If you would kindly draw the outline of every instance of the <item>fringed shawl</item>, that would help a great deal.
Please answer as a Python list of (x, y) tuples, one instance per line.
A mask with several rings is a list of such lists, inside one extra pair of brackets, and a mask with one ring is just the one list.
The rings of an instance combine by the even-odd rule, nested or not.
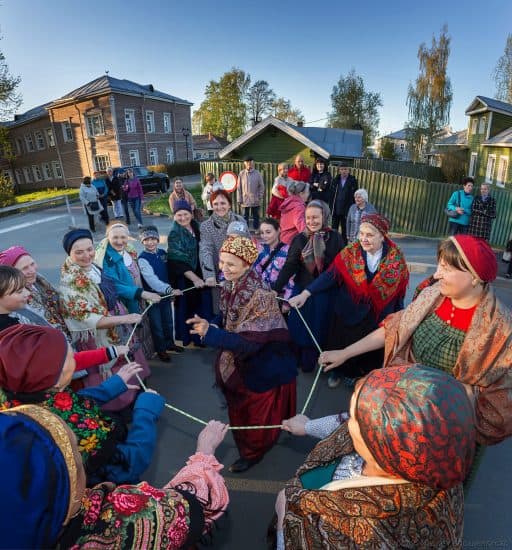
[(368, 281), (362, 247), (358, 241), (350, 244), (343, 249), (337, 256), (329, 269), (333, 271), (338, 282), (345, 285), (354, 303), (369, 303), (377, 320), (382, 312), (391, 301), (398, 299), (404, 299), (409, 281), (409, 272), (403, 255), (399, 248), (392, 241), (386, 237), (385, 244), (387, 251), (381, 260), (375, 274), (370, 282)]
[[(499, 443), (512, 434), (512, 313), (499, 301), (491, 287), (487, 286), (476, 309), (452, 372), (460, 382), (472, 386), (475, 398), (477, 441), (487, 445)], [(404, 310), (387, 316), (383, 323), (385, 331), (385, 349), (384, 366), (416, 362), (411, 351), (412, 338), (416, 329), (423, 320), (438, 307), (444, 298), (440, 293), (438, 283), (423, 290), (416, 299)]]

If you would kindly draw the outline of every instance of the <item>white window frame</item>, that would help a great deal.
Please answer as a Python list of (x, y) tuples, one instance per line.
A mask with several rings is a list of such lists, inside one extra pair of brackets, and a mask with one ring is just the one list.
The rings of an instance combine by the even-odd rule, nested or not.
[(48, 180), (53, 179), (53, 174), (51, 164), (48, 162), (44, 163), (42, 163), (42, 172), (44, 180)]
[(474, 177), (475, 175), (476, 170), (478, 153), (473, 152), (470, 156), (470, 160), (468, 176), (470, 177)]
[(475, 134), (477, 133), (478, 125), (478, 120), (477, 118), (473, 118), (471, 121), (471, 134)]
[(505, 187), (505, 183), (507, 175), (509, 164), (509, 157), (504, 155), (500, 155), (500, 159), (499, 161), (497, 173), (496, 184), (499, 187)]
[(18, 137), (19, 138), (15, 138), (15, 142), (17, 154), (21, 155), (22, 153), (23, 155), (23, 141), (22, 139)]
[(29, 184), (29, 183), (33, 183), (33, 176), (30, 167), (25, 166), (25, 167), (22, 168), (24, 176), (25, 182)]
[(110, 166), (110, 162), (109, 155), (107, 154), (103, 154), (99, 155), (94, 156), (94, 163), (96, 172), (97, 171), (106, 171), (109, 166)]
[(104, 127), (103, 118), (101, 114), (92, 114), (85, 116), (86, 122), (87, 134), (89, 138), (97, 137), (98, 136), (105, 135), (105, 131)]
[(63, 175), (61, 165), (59, 161), (54, 161), (52, 162), (53, 174), (55, 179), (62, 179), (63, 177)]
[(25, 142), (27, 150), (27, 152), (33, 152), (35, 151), (35, 147), (33, 138), (31, 134), (30, 133), (24, 135)]
[(147, 163), (151, 166), (154, 166), (158, 164), (158, 149), (156, 148), (150, 148), (149, 151), (149, 158), (148, 156), (149, 162)]
[(164, 134), (168, 134), (172, 133), (172, 122), (171, 113), (163, 113), (163, 122)]
[(48, 147), (55, 147), (55, 140), (52, 128), (46, 128), (45, 130), (46, 138), (48, 145)]
[(174, 155), (174, 150), (172, 146), (170, 147), (166, 147), (166, 163), (169, 164), (173, 164), (175, 160)]
[(493, 182), (494, 171), (496, 167), (496, 155), (494, 154), (489, 154), (487, 160), (487, 164), (485, 178), (485, 183), (487, 183), (492, 184)]
[(130, 166), (136, 166), (140, 165), (140, 160), (139, 151), (137, 150), (129, 150), (129, 162)]
[(64, 121), (61, 123), (63, 138), (64, 142), (70, 142), (74, 141), (74, 137), (71, 122), (69, 121)]
[(16, 170), (15, 168), (15, 176), (17, 184), (21, 185), (22, 184), (24, 183), (24, 179), (23, 172), (21, 169), (17, 168)]
[(124, 110), (125, 114), (125, 122), (126, 132), (129, 133), (136, 133), (136, 127), (135, 110), (133, 109), (126, 109)]
[(479, 123), (478, 133), (480, 134), (484, 134), (485, 133), (486, 121), (486, 117), (484, 116), (480, 118)]
[(34, 135), (36, 143), (36, 146), (38, 150), (43, 150), (46, 148), (45, 139), (42, 131), (38, 130), (36, 130), (35, 132), (34, 130)]
[(43, 181), (43, 177), (41, 169), (39, 165), (35, 164), (36, 165), (32, 165), (32, 172), (34, 177), (34, 181), (37, 182)]
[(146, 110), (145, 112), (145, 116), (146, 128), (147, 133), (155, 133), (155, 126), (154, 111), (150, 111)]

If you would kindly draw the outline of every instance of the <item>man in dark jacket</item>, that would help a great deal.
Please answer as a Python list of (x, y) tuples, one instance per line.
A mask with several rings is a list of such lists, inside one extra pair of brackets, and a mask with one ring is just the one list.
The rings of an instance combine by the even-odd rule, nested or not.
[(331, 199), (330, 203), (332, 215), (332, 229), (338, 231), (339, 226), (341, 225), (340, 231), (343, 236), (345, 242), (347, 242), (346, 225), (346, 221), (349, 208), (354, 202), (354, 196), (355, 192), (358, 188), (358, 183), (356, 178), (350, 174), (350, 169), (346, 163), (341, 163), (339, 167), (339, 172), (332, 182), (331, 194)]
[(123, 211), (121, 197), (122, 199), (121, 183), (120, 179), (116, 176), (114, 176), (112, 168), (107, 168), (107, 174), (105, 180), (106, 185), (108, 190), (108, 196), (111, 200), (113, 205), (114, 217), (118, 219), (123, 217)]

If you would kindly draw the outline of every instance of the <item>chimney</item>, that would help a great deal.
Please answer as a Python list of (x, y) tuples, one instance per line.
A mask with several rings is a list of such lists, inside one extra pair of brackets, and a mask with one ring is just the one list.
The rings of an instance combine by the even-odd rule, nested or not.
[(208, 141), (211, 141), (212, 139), (212, 133), (210, 132), (208, 132)]
[(304, 125), (304, 121), (301, 119), (297, 121), (297, 126), (299, 127), (303, 127)]

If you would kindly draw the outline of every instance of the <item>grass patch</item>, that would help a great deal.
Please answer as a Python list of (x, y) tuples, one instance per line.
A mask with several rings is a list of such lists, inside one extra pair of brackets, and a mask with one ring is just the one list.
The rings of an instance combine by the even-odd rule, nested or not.
[[(146, 210), (153, 214), (157, 214), (165, 215), (171, 217), (171, 212), (169, 206), (169, 193), (166, 193), (155, 198), (147, 202), (144, 206), (145, 210)], [(197, 203), (199, 207), (202, 207), (202, 202), (201, 197), (202, 187), (198, 185), (191, 188), (187, 189), (193, 196)]]
[(40, 200), (51, 199), (58, 196), (67, 195), (71, 198), (78, 197), (79, 193), (79, 189), (73, 188), (69, 189), (54, 189), (38, 190), (30, 192), (15, 195), (15, 204), (26, 203)]

